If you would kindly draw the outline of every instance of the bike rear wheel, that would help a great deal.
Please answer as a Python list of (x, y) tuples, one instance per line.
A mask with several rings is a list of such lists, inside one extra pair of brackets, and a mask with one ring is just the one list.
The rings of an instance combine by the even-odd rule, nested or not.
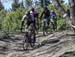
[(30, 44), (32, 48), (35, 46), (36, 39), (36, 35), (35, 30), (32, 30), (30, 34)]

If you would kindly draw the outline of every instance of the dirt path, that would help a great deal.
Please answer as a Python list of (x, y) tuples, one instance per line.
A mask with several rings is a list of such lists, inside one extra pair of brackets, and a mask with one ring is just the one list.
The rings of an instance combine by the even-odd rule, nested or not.
[[(23, 34), (21, 35), (22, 34), (18, 35), (15, 35), (15, 37), (16, 38), (12, 37), (14, 40), (13, 41), (8, 39), (5, 40), (9, 40), (7, 42), (3, 41), (1, 41), (1, 42), (3, 46), (1, 47), (5, 49), (2, 50), (1, 48), (0, 52), (0, 56), (3, 57), (3, 56), (6, 57), (58, 57), (64, 53), (70, 51), (74, 51), (75, 49), (74, 50), (75, 44), (74, 45), (75, 41), (74, 40), (75, 36), (69, 36), (67, 35), (66, 37), (66, 32), (55, 32), (57, 33), (46, 35), (48, 36), (43, 36), (40, 34), (41, 35), (37, 35), (37, 41), (36, 45), (39, 44), (40, 44), (38, 48), (34, 49), (35, 50), (24, 51), (22, 47), (23, 42), (22, 42), (24, 38), (23, 39)], [(2, 53), (3, 51), (3, 55)]]
[[(4, 39), (0, 40), (0, 56), (2, 57), (6, 57), (8, 55), (6, 54), (17, 52), (24, 52), (23, 49), (23, 41), (24, 39), (23, 34), (18, 34), (14, 36), (13, 35), (12, 39)], [(45, 37), (48, 37), (46, 36), (43, 36), (40, 32), (38, 36), (37, 34), (37, 43), (35, 44), (40, 44), (40, 43), (44, 37), (45, 40)], [(50, 35), (50, 34), (49, 33), (49, 35)]]

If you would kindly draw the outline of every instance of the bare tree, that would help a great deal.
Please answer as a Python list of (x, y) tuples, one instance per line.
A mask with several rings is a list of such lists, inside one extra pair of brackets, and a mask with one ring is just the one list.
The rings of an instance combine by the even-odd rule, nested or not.
[[(72, 22), (73, 25), (75, 25), (75, 12), (74, 14), (75, 8), (75, 0), (69, 0), (69, 4), (70, 12), (70, 18)], [(75, 32), (75, 28), (73, 28), (74, 30)]]
[[(60, 5), (59, 0), (52, 0), (52, 2), (55, 7), (61, 14), (66, 20), (66, 23), (73, 28), (75, 28), (74, 23), (73, 25), (71, 19), (68, 14), (64, 9), (63, 7), (62, 9), (61, 3)], [(71, 14), (73, 15), (75, 14)], [(72, 3), (72, 2), (71, 1), (71, 3)], [(73, 12), (74, 12), (74, 11), (73, 10)], [(72, 17), (73, 17), (74, 16), (72, 16)]]

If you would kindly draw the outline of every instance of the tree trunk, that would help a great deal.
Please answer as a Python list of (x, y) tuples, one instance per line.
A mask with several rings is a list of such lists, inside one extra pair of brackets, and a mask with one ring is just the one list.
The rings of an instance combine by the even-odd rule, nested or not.
[(72, 22), (68, 14), (64, 9), (63, 7), (62, 9), (61, 3), (60, 5), (59, 0), (52, 0), (52, 2), (55, 7), (61, 14), (66, 20), (66, 23), (73, 28), (75, 28), (74, 24), (72, 24)]
[[(73, 25), (75, 25), (75, 11), (74, 13), (75, 7), (75, 0), (69, 0), (69, 4), (70, 12), (70, 18), (72, 22)], [(75, 28), (73, 28), (73, 29), (75, 33)]]

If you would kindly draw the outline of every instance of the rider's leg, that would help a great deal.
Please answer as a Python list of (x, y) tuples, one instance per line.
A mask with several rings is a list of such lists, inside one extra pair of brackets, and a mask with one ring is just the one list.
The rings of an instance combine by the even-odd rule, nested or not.
[(54, 25), (56, 31), (57, 29), (57, 19), (55, 17), (54, 21)]
[(50, 21), (50, 17), (46, 18), (48, 19), (47, 24), (48, 22), (48, 29), (49, 27)]
[(44, 20), (43, 25), (43, 35), (45, 36), (46, 25)]
[(38, 18), (36, 18), (36, 32), (38, 35)]
[(53, 19), (54, 23), (53, 24), (53, 29), (55, 32), (56, 26), (56, 21), (57, 20)]
[(43, 30), (43, 31), (44, 36), (46, 32), (48, 35), (48, 18), (47, 16), (44, 20), (44, 21), (43, 25), (44, 23)]
[(48, 30), (50, 22), (49, 16), (46, 21), (46, 30), (45, 28), (46, 34), (48, 34)]
[(33, 38), (33, 42), (35, 46), (36, 38), (36, 31), (35, 33), (36, 29), (35, 20), (33, 23), (33, 32), (32, 32), (34, 36)]

